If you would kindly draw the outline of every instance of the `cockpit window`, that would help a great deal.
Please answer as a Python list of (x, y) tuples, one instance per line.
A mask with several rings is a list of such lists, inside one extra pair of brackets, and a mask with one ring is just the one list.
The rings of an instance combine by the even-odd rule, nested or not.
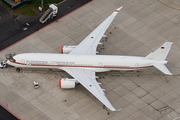
[(16, 54), (15, 53), (11, 54), (12, 53), (5, 55), (6, 59), (11, 61), (16, 62), (16, 59), (15, 61), (14, 57)]
[(16, 62), (16, 61), (13, 57), (9, 59), (12, 60), (10, 61)]
[(17, 61), (13, 58), (12, 54), (10, 57), (9, 55), (9, 59), (14, 62), (15, 62)]

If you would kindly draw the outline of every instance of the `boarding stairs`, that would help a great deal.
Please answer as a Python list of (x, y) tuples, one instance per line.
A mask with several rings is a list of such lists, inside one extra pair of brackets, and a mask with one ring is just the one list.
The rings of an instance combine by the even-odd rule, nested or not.
[(42, 16), (39, 20), (41, 23), (45, 23), (48, 19), (53, 18), (53, 9), (51, 8), (49, 8)]

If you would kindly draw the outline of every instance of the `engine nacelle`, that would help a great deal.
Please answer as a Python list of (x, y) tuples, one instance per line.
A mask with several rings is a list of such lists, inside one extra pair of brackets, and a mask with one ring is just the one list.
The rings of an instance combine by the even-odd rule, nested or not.
[(69, 53), (77, 47), (78, 46), (62, 46), (61, 49), (61, 53), (64, 54), (68, 54)]
[(59, 80), (59, 84), (60, 88), (65, 88), (66, 89), (71, 88), (75, 88), (76, 82), (76, 80), (74, 79), (63, 78)]

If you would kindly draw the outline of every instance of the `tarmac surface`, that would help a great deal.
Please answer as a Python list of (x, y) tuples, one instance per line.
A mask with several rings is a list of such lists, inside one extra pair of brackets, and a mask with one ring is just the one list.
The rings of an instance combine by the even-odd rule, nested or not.
[[(34, 16), (24, 16), (13, 14), (11, 13), (1, 6), (0, 7), (0, 16), (2, 16), (2, 18), (0, 21), (0, 51), (13, 44), (24, 38), (33, 33), (37, 31), (51, 23), (66, 15), (84, 5), (91, 1), (92, 0), (65, 0), (65, 1), (58, 5), (58, 12), (57, 16), (53, 19), (43, 24), (40, 23), (39, 20), (42, 15), (43, 14), (41, 14)], [(28, 23), (29, 25), (29, 26), (25, 24)]]
[[(55, 53), (60, 53), (61, 45), (77, 45), (93, 30), (116, 9), (122, 5), (124, 7), (118, 14), (106, 32), (108, 39), (102, 39), (101, 42), (105, 45), (97, 47), (101, 54), (114, 55), (146, 56), (166, 42), (170, 41), (174, 43), (167, 57), (168, 62), (166, 66), (173, 74), (173, 76), (165, 76), (155, 68), (151, 68), (137, 71), (125, 71), (121, 73), (129, 73), (127, 74), (120, 74), (119, 72), (104, 74), (106, 73), (97, 73), (98, 78), (98, 82), (102, 83), (101, 87), (106, 90), (105, 93), (109, 100), (116, 109), (122, 108), (122, 110), (117, 112), (112, 112), (103, 108), (102, 103), (98, 100), (82, 86), (78, 85), (75, 89), (60, 89), (58, 85), (60, 78), (70, 77), (67, 73), (63, 72), (31, 71), (23, 71), (19, 73), (16, 72), (14, 67), (8, 67), (0, 70), (0, 103), (2, 104), (23, 120), (172, 120), (180, 117), (180, 60), (180, 10), (180, 4), (179, 0), (172, 0), (168, 1), (164, 0), (96, 0), (43, 29), (30, 36), (0, 53), (0, 62), (5, 59), (4, 55), (15, 52), (15, 54), (32, 52)], [(33, 85), (34, 80), (39, 82), (40, 88), (36, 90)]]

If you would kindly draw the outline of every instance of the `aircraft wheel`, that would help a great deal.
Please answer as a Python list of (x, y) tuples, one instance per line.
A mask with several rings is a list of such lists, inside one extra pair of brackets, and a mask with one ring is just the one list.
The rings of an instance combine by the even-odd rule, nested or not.
[(16, 68), (16, 71), (19, 72), (20, 72), (20, 68)]

